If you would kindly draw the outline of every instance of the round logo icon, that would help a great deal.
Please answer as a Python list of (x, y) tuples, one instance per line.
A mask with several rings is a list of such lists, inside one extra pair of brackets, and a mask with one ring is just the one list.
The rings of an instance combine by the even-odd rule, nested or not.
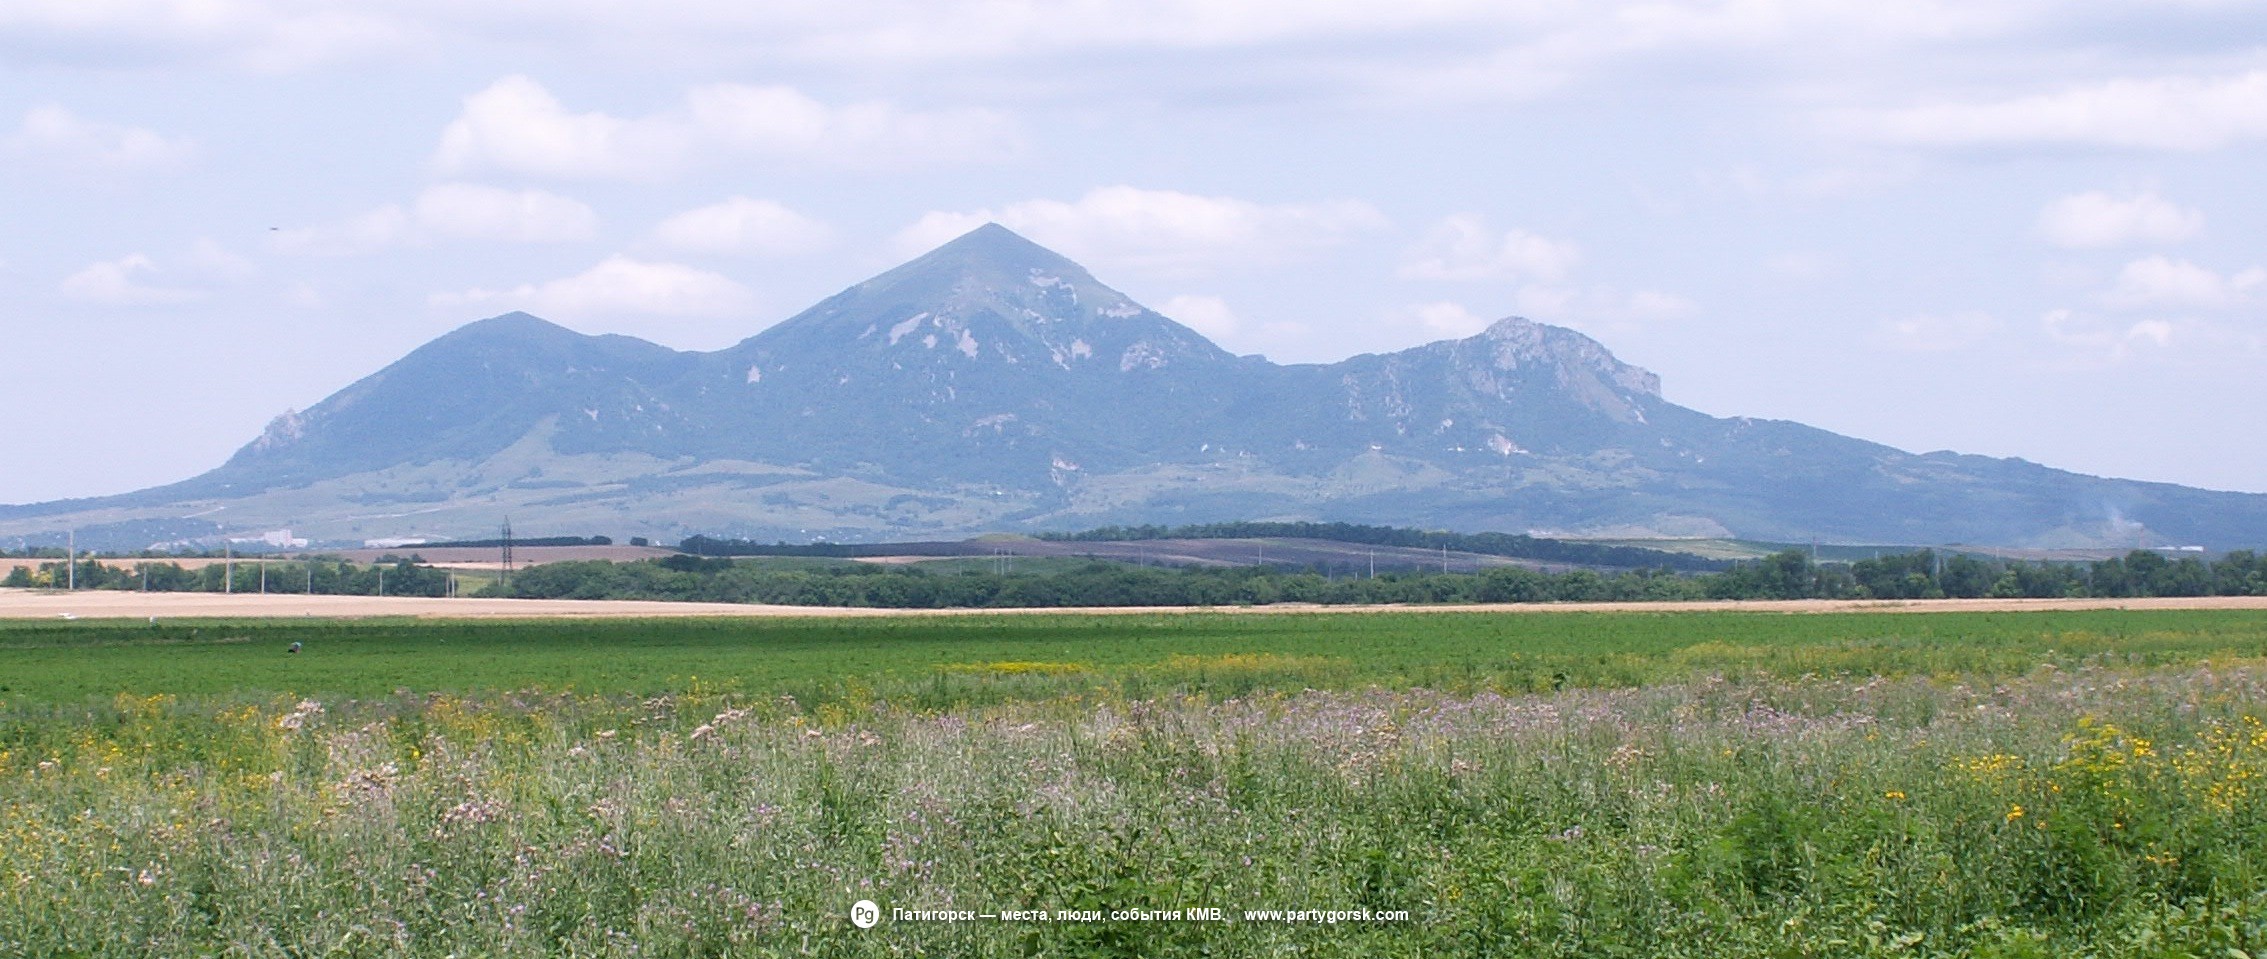
[(879, 920), (879, 910), (877, 904), (870, 900), (859, 900), (851, 907), (849, 916), (853, 925), (861, 929), (869, 929), (875, 926)]

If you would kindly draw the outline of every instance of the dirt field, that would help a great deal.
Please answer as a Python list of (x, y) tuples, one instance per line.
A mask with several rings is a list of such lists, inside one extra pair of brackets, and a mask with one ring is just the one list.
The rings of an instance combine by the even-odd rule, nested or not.
[(2126, 599), (1965, 599), (1909, 601), (1832, 601), (1828, 600), (1394, 606), (1318, 606), (1289, 604), (1255, 607), (1139, 607), (1051, 609), (895, 610), (670, 602), (266, 595), (0, 589), (0, 619), (105, 618), (227, 618), (306, 617), (337, 618), (406, 617), (439, 619), (679, 617), (805, 617), (1010, 614), (1023, 613), (1136, 614), (1205, 611), (1247, 614), (1404, 612), (1651, 612), (1740, 611), (1795, 613), (1874, 612), (1913, 613), (2117, 609), (2267, 609), (2267, 597), (2213, 597)]

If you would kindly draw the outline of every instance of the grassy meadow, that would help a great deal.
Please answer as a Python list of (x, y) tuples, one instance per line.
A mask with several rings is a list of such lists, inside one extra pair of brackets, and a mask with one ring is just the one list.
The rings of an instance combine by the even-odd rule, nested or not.
[[(0, 625), (0, 954), (33, 956), (1448, 955), (1629, 956), (2267, 956), (2267, 614), (2238, 611), (1986, 614), (1489, 614), (1032, 616), (717, 621), (46, 623)], [(871, 930), (847, 919), (859, 899), (883, 912)]]

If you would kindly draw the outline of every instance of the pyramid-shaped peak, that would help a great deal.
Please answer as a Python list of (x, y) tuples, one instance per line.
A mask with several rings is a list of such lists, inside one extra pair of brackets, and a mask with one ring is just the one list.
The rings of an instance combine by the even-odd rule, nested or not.
[(556, 324), (522, 311), (514, 311), (467, 323), (463, 328), (467, 329), (545, 331), (556, 329), (565, 329)]
[(978, 291), (1021, 291), (1028, 287), (1055, 288), (1099, 301), (1126, 302), (1123, 295), (1102, 285), (1081, 265), (998, 224), (989, 222), (851, 289), (869, 296), (908, 297), (924, 301), (970, 295)]
[(938, 247), (938, 252), (953, 251), (960, 255), (1011, 256), (1025, 257), (1034, 256), (1059, 258), (1059, 255), (1032, 241), (1011, 229), (996, 222), (988, 222)]
[(906, 268), (944, 268), (966, 271), (1026, 272), (1032, 270), (1048, 272), (1086, 272), (1073, 261), (995, 222), (988, 222), (905, 264)]
[(490, 341), (563, 341), (584, 339), (584, 335), (552, 322), (518, 310), (465, 324), (447, 334), (443, 339)]
[(1196, 332), (1144, 307), (1101, 282), (1080, 265), (996, 223), (986, 223), (910, 261), (859, 284), (743, 342), (741, 348), (778, 355), (839, 356), (849, 349), (886, 357), (891, 369), (898, 372), (944, 363), (956, 370), (978, 361), (1029, 368), (1143, 370), (1229, 362), (1234, 358)]

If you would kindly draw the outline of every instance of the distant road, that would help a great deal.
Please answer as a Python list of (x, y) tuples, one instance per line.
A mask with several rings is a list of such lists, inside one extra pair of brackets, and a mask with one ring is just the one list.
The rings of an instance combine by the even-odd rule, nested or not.
[(1745, 611), (1791, 613), (1887, 612), (1902, 613), (2126, 609), (2222, 609), (2267, 610), (2267, 597), (2205, 597), (2110, 599), (1967, 599), (1899, 601), (1841, 600), (1330, 606), (1283, 604), (1264, 606), (917, 610), (670, 602), (639, 600), (553, 600), (283, 595), (0, 589), (0, 620), (196, 618), (354, 618), (405, 617), (433, 619), (687, 617), (803, 617), (1033, 614), (1037, 613), (1098, 615), (1209, 612), (1260, 614), (1393, 612), (1496, 612), (1500, 613)]

